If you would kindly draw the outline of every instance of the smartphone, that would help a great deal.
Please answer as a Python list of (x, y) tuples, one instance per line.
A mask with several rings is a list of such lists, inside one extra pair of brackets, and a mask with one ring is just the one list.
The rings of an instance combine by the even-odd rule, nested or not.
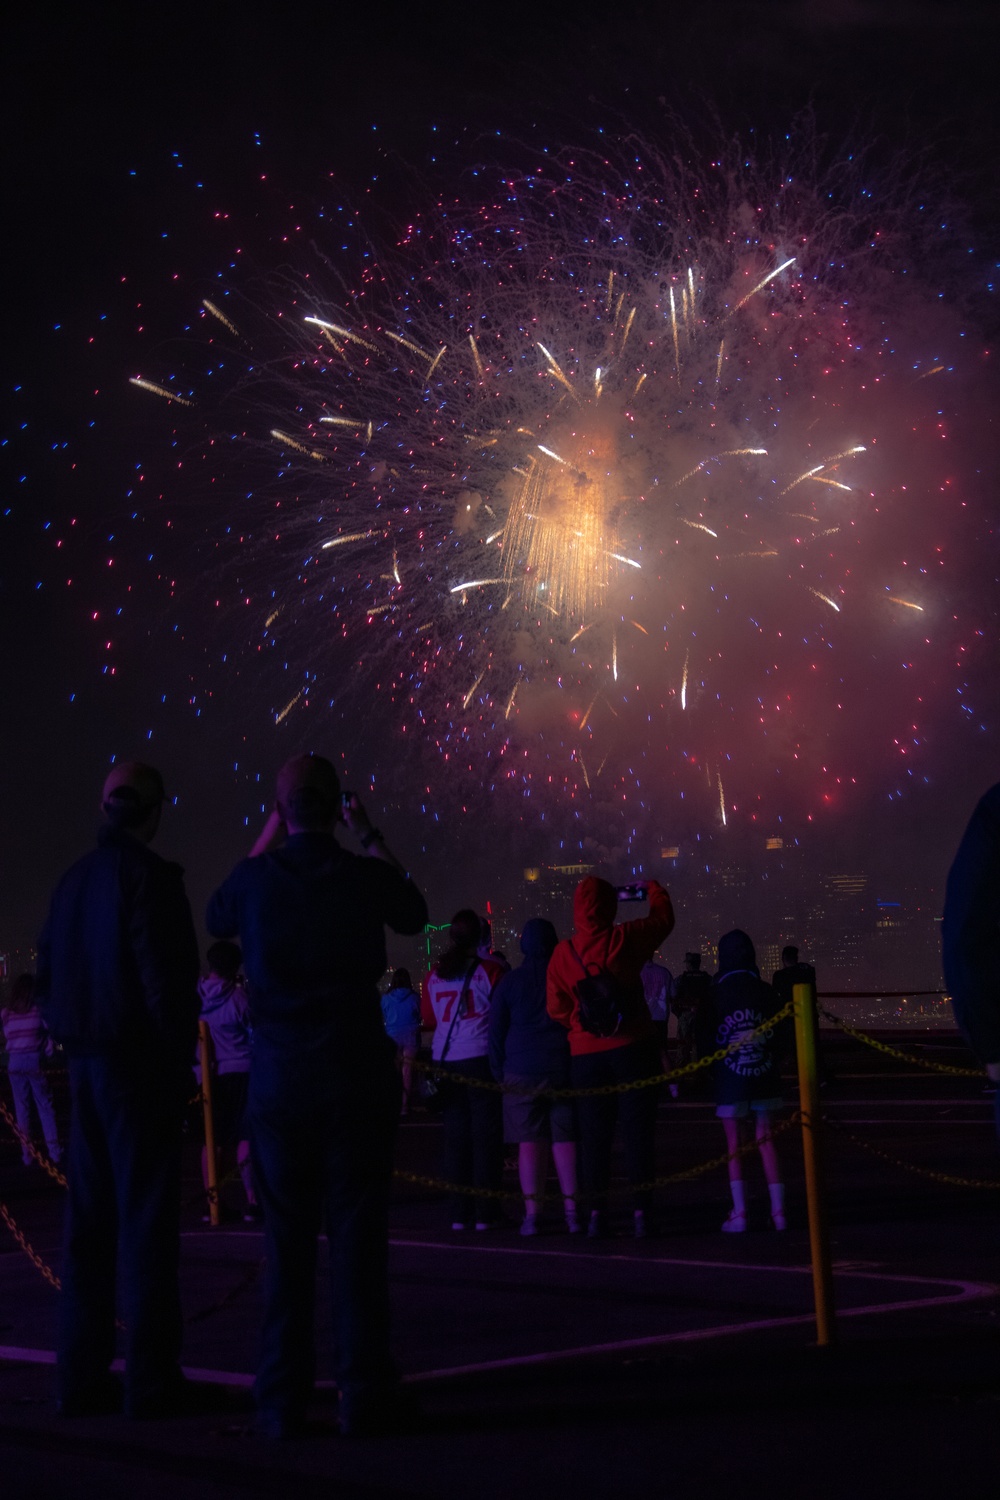
[(640, 882), (617, 887), (616, 895), (619, 902), (641, 902), (646, 900), (647, 890), (645, 883)]

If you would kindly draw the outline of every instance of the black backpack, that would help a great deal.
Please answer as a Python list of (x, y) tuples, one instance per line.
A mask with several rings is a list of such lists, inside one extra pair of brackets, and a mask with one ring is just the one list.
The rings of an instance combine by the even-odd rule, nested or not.
[(584, 975), (572, 988), (577, 1001), (580, 1026), (584, 1031), (599, 1037), (615, 1036), (623, 1025), (634, 987), (612, 974), (606, 966), (594, 965), (587, 967), (571, 941), (570, 947)]

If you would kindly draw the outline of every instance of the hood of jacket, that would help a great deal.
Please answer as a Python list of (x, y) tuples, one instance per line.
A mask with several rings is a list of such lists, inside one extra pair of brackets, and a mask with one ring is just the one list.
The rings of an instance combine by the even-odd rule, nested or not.
[(574, 931), (581, 936), (605, 932), (613, 926), (617, 908), (617, 896), (615, 888), (607, 881), (595, 876), (587, 876), (578, 884), (574, 896)]
[(557, 933), (552, 923), (542, 918), (534, 918), (527, 921), (522, 931), (520, 942), (521, 951), (526, 959), (538, 959), (547, 962), (555, 948), (558, 941)]
[(235, 982), (212, 973), (198, 981), (198, 990), (203, 1013), (216, 1009), (230, 998), (237, 988)]
[(756, 955), (752, 940), (745, 932), (739, 929), (734, 929), (720, 937), (718, 952), (718, 976), (737, 970), (750, 970), (757, 973)]

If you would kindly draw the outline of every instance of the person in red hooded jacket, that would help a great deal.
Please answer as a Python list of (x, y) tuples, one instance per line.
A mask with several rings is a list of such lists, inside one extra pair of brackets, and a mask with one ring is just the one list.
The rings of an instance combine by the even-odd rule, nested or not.
[[(616, 924), (617, 892), (609, 882), (591, 875), (580, 881), (574, 896), (574, 936), (558, 944), (550, 960), (547, 977), (547, 1008), (550, 1015), (569, 1030), (571, 1085), (575, 1090), (622, 1084), (661, 1073), (655, 1030), (644, 997), (640, 971), (675, 926), (669, 892), (653, 879), (644, 883), (649, 914), (637, 920)], [(657, 1089), (648, 1087), (623, 1093), (579, 1098), (577, 1105), (582, 1174), (591, 1202), (588, 1236), (599, 1239), (607, 1232), (607, 1204), (615, 1126), (621, 1124), (628, 1176), (634, 1186), (651, 1180), (654, 1174), (654, 1141)], [(585, 1028), (576, 989), (584, 974), (606, 969), (621, 984), (621, 1022), (613, 1035), (599, 1035)], [(644, 1237), (649, 1231), (649, 1190), (634, 1193), (634, 1224), (636, 1237)]]

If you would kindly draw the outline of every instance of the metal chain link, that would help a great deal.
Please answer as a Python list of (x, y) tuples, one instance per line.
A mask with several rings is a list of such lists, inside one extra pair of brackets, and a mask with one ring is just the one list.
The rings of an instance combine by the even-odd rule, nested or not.
[(5, 1204), (0, 1201), (0, 1214), (12, 1236), (23, 1252), (31, 1261), (47, 1282), (57, 1291), (61, 1289), (61, 1283), (60, 1279), (35, 1250), (19, 1227)]
[(22, 1132), (5, 1104), (0, 1100), (0, 1115), (24, 1150), (28, 1151), (37, 1164), (41, 1166), (52, 1179), (65, 1189), (67, 1186), (67, 1179), (54, 1163), (40, 1152), (31, 1139), (26, 1134)]
[(865, 1152), (901, 1169), (922, 1177), (954, 1186), (995, 1191), (1000, 1191), (1000, 1180), (966, 1178), (941, 1172), (905, 1161), (892, 1155), (856, 1136), (843, 1125), (824, 1117), (824, 1123), (837, 1134), (845, 1137)]
[[(761, 1142), (773, 1140), (800, 1122), (801, 1115), (796, 1111), (777, 1125), (765, 1136), (746, 1142), (731, 1153), (724, 1154), (676, 1173), (643, 1183), (627, 1185), (630, 1192), (645, 1192), (696, 1178), (753, 1152)], [(392, 1174), (394, 1179), (462, 1196), (487, 1199), (521, 1201), (525, 1195), (520, 1192), (506, 1189), (488, 1189), (451, 1183), (437, 1178), (396, 1170)]]
[(609, 1096), (669, 1083), (694, 1074), (722, 1060), (746, 1046), (758, 1037), (769, 1034), (779, 1022), (791, 1015), (794, 1003), (790, 1000), (782, 1009), (752, 1031), (742, 1034), (739, 1039), (698, 1060), (667, 1072), (620, 1084), (611, 1084), (579, 1089), (540, 1089), (530, 1085), (497, 1082), (454, 1073), (437, 1063), (417, 1058), (412, 1058), (412, 1065), (418, 1070), (435, 1077), (481, 1090), (519, 1095), (543, 1099), (568, 1099)]
[(952, 1076), (981, 1078), (985, 1076), (985, 1069), (970, 1069), (932, 1062), (891, 1046), (850, 1025), (831, 1012), (821, 1007), (820, 1013), (848, 1035), (877, 1051), (907, 1063), (915, 1065), (926, 1070)]

